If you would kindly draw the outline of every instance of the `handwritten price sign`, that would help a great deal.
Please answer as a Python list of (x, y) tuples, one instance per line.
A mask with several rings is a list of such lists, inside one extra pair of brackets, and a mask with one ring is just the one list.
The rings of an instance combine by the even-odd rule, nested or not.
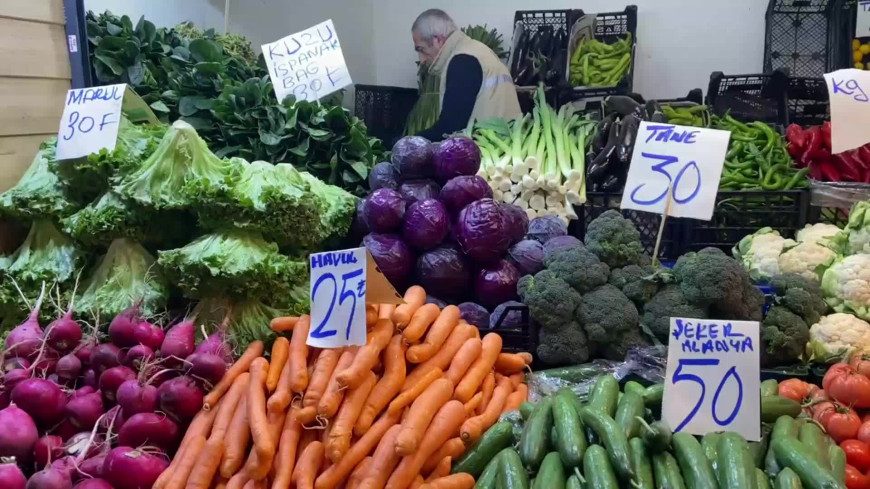
[(856, 16), (856, 24), (855, 37), (866, 37), (870, 36), (870, 1), (860, 1), (857, 3)]
[(730, 134), (726, 131), (649, 122), (643, 121), (640, 125), (621, 204), (622, 209), (631, 209), (663, 214), (668, 206), (668, 215), (707, 220), (711, 219)]
[(750, 321), (734, 321), (679, 318), (671, 318), (671, 323), (662, 417), (675, 432), (682, 431), (698, 435), (719, 431), (735, 431), (751, 441), (758, 441), (760, 437), (759, 323)]
[(823, 75), (827, 83), (830, 99), (830, 107), (832, 127), (832, 153), (838, 153), (857, 148), (870, 142), (870, 133), (867, 129), (870, 125), (870, 72), (856, 69), (845, 69)]

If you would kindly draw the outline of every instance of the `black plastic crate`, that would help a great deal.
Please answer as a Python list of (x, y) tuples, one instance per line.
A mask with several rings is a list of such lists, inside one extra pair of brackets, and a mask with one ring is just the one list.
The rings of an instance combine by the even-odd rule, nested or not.
[(771, 73), (765, 74), (725, 75), (721, 72), (713, 72), (710, 77), (706, 101), (714, 115), (722, 116), (729, 112), (738, 120), (747, 121), (761, 121), (785, 126), (788, 122), (787, 99), (787, 90), (789, 82), (789, 75), (780, 69)]
[(696, 88), (689, 91), (685, 97), (679, 97), (671, 99), (652, 99), (661, 105), (665, 105), (670, 103), (691, 102), (701, 105), (704, 103), (703, 91), (699, 88)]
[(788, 123), (794, 123), (802, 126), (821, 125), (826, 121), (830, 120), (829, 107), (829, 96), (826, 81), (822, 78), (812, 78), (790, 77), (787, 91)]
[(769, 72), (779, 69), (786, 69), (792, 76), (805, 77), (818, 77), (831, 70), (836, 66), (836, 50), (838, 23), (841, 7), (839, 0), (770, 0), (765, 17), (766, 27), (765, 32), (764, 71)]
[(684, 220), (687, 243), (686, 251), (696, 251), (706, 247), (716, 247), (730, 254), (732, 247), (744, 237), (753, 233), (763, 227), (772, 227), (785, 237), (793, 238), (796, 231), (804, 227), (808, 220), (809, 192), (805, 190), (791, 191), (720, 191), (717, 196), (713, 215), (710, 221), (703, 221), (691, 219)]
[[(478, 327), (482, 336), (490, 332), (495, 332), (501, 336), (503, 343), (502, 350), (509, 353), (526, 352), (536, 355), (536, 348), (538, 339), (537, 334), (537, 328), (531, 319), (530, 313), (527, 306), (522, 305), (520, 306), (508, 306), (504, 308), (500, 317), (494, 319), (493, 327)], [(520, 327), (505, 327), (503, 323), (511, 312), (519, 312), (521, 315), (521, 323)]]
[(389, 149), (403, 134), (407, 119), (418, 97), (418, 90), (411, 88), (356, 84), (355, 89), (355, 115), (366, 123), (369, 135), (381, 139)]
[[(516, 89), (519, 103), (522, 113), (525, 114), (531, 113), (536, 104), (535, 99), (537, 92), (537, 87), (517, 87)], [(544, 95), (547, 102), (551, 107), (561, 107), (558, 97), (558, 91), (549, 87), (544, 87)]]
[[(514, 64), (514, 59), (519, 38), (518, 34), (520, 25), (531, 37), (543, 26), (552, 26), (555, 32), (562, 28), (567, 32), (570, 26), (569, 21), (572, 16), (574, 11), (566, 9), (561, 10), (536, 10), (516, 11), (514, 18), (514, 28), (511, 43), (511, 53), (509, 58), (508, 65), (512, 79), (516, 79), (518, 73)], [(567, 50), (567, 43), (560, 49)]]
[(848, 223), (849, 217), (849, 208), (827, 207), (821, 207), (811, 206), (809, 211), (808, 222), (812, 224), (817, 223), (822, 223), (833, 224), (843, 228)]

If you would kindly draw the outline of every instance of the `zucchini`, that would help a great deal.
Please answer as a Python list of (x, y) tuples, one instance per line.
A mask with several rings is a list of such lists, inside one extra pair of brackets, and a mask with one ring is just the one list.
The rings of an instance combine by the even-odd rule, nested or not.
[(586, 479), (586, 489), (620, 489), (616, 476), (612, 467), (606, 450), (599, 445), (593, 445), (588, 447), (584, 455), (584, 475)]
[(758, 489), (772, 489), (769, 477), (762, 469), (756, 467), (755, 471), (756, 475), (756, 481)]
[(564, 466), (568, 470), (582, 466), (583, 458), (587, 445), (583, 425), (576, 410), (574, 402), (569, 396), (557, 395), (553, 405), (554, 428), (558, 434), (555, 444)]
[(778, 384), (777, 380), (773, 379), (769, 379), (762, 382), (760, 386), (761, 393), (761, 397), (768, 396), (778, 395)]
[(513, 449), (507, 448), (498, 453), (493, 459), (489, 461), (480, 476), (476, 478), (474, 489), (497, 489), (497, 477), (500, 469), (499, 465), (499, 461), (503, 453)]
[(630, 461), (628, 441), (623, 431), (610, 416), (599, 410), (588, 407), (581, 409), (580, 416), (583, 423), (592, 429), (603, 442), (614, 469), (621, 481), (628, 483), (633, 477), (633, 472)]
[(643, 397), (645, 403), (647, 407), (653, 408), (655, 407), (660, 408), (662, 402), (664, 391), (664, 384), (655, 384), (646, 388), (644, 392)]
[(500, 455), (498, 462), (498, 468), (496, 480), (498, 489), (530, 489), (530, 483), (528, 475), (517, 452), (512, 449), (506, 449)]
[(830, 471), (831, 465), (828, 455), (828, 448), (827, 437), (820, 427), (815, 423), (806, 423), (800, 427), (799, 432), (798, 439), (817, 462)]
[(644, 442), (639, 438), (633, 438), (629, 440), (630, 459), (634, 473), (634, 478), (632, 482), (633, 489), (655, 489), (655, 485), (652, 467)]
[[(772, 441), (778, 438), (790, 436), (798, 437), (799, 428), (795, 419), (789, 416), (783, 416), (777, 419), (770, 437), (772, 445)], [(764, 469), (770, 477), (775, 478), (778, 474), (781, 468), (776, 459), (773, 449), (769, 445), (765, 458)]]
[(680, 467), (683, 478), (688, 488), (693, 489), (717, 489), (717, 484), (715, 475), (711, 466), (705, 455), (700, 443), (692, 435), (684, 432), (674, 433), (672, 441), (675, 455)]
[(602, 411), (612, 418), (615, 414), (619, 395), (620, 394), (618, 381), (611, 375), (602, 375), (597, 378), (595, 383), (589, 393), (589, 398), (588, 407)]
[(719, 438), (717, 449), (717, 470), (719, 486), (725, 488), (757, 489), (757, 482), (756, 469), (746, 440), (739, 434), (731, 432), (725, 432)]
[(645, 388), (643, 385), (636, 381), (627, 381), (623, 387), (623, 392), (626, 393), (632, 392), (639, 395), (642, 399)]
[(666, 451), (671, 447), (672, 433), (666, 422), (658, 421), (648, 424), (641, 418), (637, 418), (641, 426), (641, 437), (651, 453), (657, 453)]
[(523, 420), (525, 421), (529, 419), (535, 407), (533, 403), (527, 401), (520, 404), (519, 410)]
[(777, 476), (774, 483), (775, 489), (804, 489), (801, 480), (795, 472), (789, 468), (784, 468)]
[(627, 438), (631, 439), (639, 435), (640, 431), (640, 424), (636, 418), (643, 417), (645, 413), (645, 406), (642, 397), (634, 392), (625, 392), (619, 401), (616, 411), (615, 420), (625, 433)]
[(687, 489), (681, 475), (680, 468), (675, 458), (667, 451), (652, 454), (652, 460), (654, 471), (655, 485), (656, 489)]
[(762, 422), (775, 422), (781, 416), (787, 416), (796, 417), (800, 415), (801, 411), (801, 405), (797, 401), (776, 395), (766, 396), (761, 398), (761, 418)]
[(524, 426), (519, 445), (519, 455), (525, 467), (531, 472), (536, 472), (547, 452), (550, 442), (550, 438), (552, 423), (552, 410), (553, 398), (545, 398), (538, 403), (529, 419)]
[(565, 467), (562, 465), (560, 453), (556, 452), (550, 452), (545, 457), (535, 478), (537, 486), (542, 488), (565, 489), (566, 481)]
[(722, 434), (717, 432), (713, 432), (707, 434), (702, 437), (700, 442), (706, 456), (714, 471), (714, 473), (717, 469), (718, 458), (717, 460), (718, 443)]
[(489, 462), (501, 451), (509, 446), (511, 442), (513, 427), (510, 422), (499, 422), (488, 429), (481, 437), (453, 466), (452, 473), (456, 473), (463, 472), (471, 474), (475, 478), (479, 477)]
[(828, 458), (831, 465), (831, 470), (832, 474), (838, 481), (843, 482), (845, 481), (845, 474), (847, 462), (846, 455), (843, 449), (835, 444), (832, 439), (828, 439), (831, 443), (828, 448)]
[(797, 438), (790, 436), (785, 436), (773, 439), (771, 444), (775, 454), (777, 462), (783, 467), (788, 467), (798, 475), (805, 489), (841, 489), (846, 487), (834, 477), (829, 470), (818, 462), (813, 455)]

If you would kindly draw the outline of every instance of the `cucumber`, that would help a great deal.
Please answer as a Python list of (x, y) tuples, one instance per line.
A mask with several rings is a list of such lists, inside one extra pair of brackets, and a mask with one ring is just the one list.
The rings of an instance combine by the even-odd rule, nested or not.
[(638, 382), (634, 381), (627, 381), (623, 387), (623, 392), (625, 393), (632, 392), (642, 397), (645, 390), (644, 386)]
[(845, 481), (845, 474), (847, 462), (846, 455), (843, 449), (835, 444), (830, 438), (831, 443), (828, 447), (828, 456), (831, 467), (832, 474), (838, 481), (843, 482)]
[[(772, 440), (782, 437), (791, 436), (798, 437), (799, 428), (794, 418), (787, 416), (783, 416), (777, 419), (770, 437), (772, 446)], [(770, 477), (775, 478), (781, 469), (776, 459), (773, 449), (769, 445), (765, 458), (764, 469)]]
[(580, 477), (576, 474), (571, 474), (568, 478), (566, 482), (565, 489), (585, 489), (583, 481), (581, 481)]
[(758, 489), (772, 489), (769, 477), (762, 469), (756, 467), (755, 471), (756, 475), (756, 481)]
[(474, 489), (497, 489), (497, 478), (499, 470), (499, 461), (503, 453), (508, 450), (513, 450), (508, 448), (499, 452), (486, 466), (480, 476), (476, 478)]
[[(550, 442), (549, 449), (557, 449), (559, 442), (559, 433), (554, 424), (550, 431)], [(554, 422), (555, 424), (555, 419)]]
[(846, 487), (840, 482), (823, 466), (814, 458), (812, 453), (796, 438), (791, 435), (772, 439), (771, 445), (776, 457), (777, 462), (783, 467), (788, 467), (798, 475), (805, 489), (842, 489)]
[(652, 454), (652, 461), (654, 470), (655, 484), (656, 489), (686, 489), (677, 461), (668, 451)]
[(582, 466), (583, 458), (587, 445), (583, 425), (576, 410), (574, 402), (569, 396), (557, 395), (553, 405), (554, 428), (558, 434), (555, 445), (561, 458), (562, 465), (568, 470)]
[(615, 420), (625, 433), (627, 438), (631, 439), (639, 435), (640, 431), (640, 424), (636, 418), (643, 417), (645, 413), (645, 406), (642, 397), (634, 392), (625, 392), (619, 401), (616, 411)]
[(718, 458), (717, 460), (718, 443), (721, 437), (721, 433), (715, 432), (704, 435), (701, 439), (701, 445), (704, 451), (705, 455), (715, 472), (717, 469)]
[(582, 383), (593, 379), (603, 374), (602, 366), (594, 365), (590, 363), (574, 366), (548, 369), (535, 372), (536, 377), (539, 377), (564, 380), (569, 383)]
[(770, 396), (765, 396), (761, 398), (761, 418), (762, 422), (775, 422), (781, 416), (787, 416), (796, 417), (800, 415), (801, 411), (801, 405), (796, 401), (775, 394)]
[(773, 379), (769, 379), (762, 382), (760, 386), (761, 394), (762, 397), (767, 396), (778, 395), (778, 384), (777, 380)]
[(672, 441), (675, 455), (680, 467), (683, 478), (688, 488), (693, 489), (717, 489), (718, 486), (714, 472), (700, 444), (693, 435), (684, 432), (674, 433)]
[(529, 419), (525, 424), (520, 440), (519, 447), (519, 455), (525, 467), (531, 472), (536, 472), (547, 452), (550, 442), (550, 435), (552, 424), (552, 410), (553, 398), (545, 398), (538, 403)]
[(466, 472), (476, 478), (482, 473), (489, 462), (501, 451), (509, 446), (511, 442), (513, 427), (510, 422), (499, 422), (488, 429), (481, 437), (453, 466), (452, 473)]
[(828, 456), (828, 448), (827, 437), (819, 426), (814, 423), (805, 423), (799, 430), (798, 438), (800, 441), (817, 462), (830, 471), (831, 469), (831, 463)]
[(638, 418), (638, 421), (641, 425), (641, 437), (651, 453), (659, 453), (667, 450), (671, 447), (672, 433), (667, 424), (662, 421), (656, 421), (648, 425), (645, 420)]
[(620, 487), (613, 469), (610, 464), (609, 458), (606, 450), (599, 445), (593, 445), (588, 447), (584, 455), (584, 475), (586, 479), (586, 489), (618, 489)]
[(644, 392), (643, 397), (646, 406), (651, 408), (655, 407), (660, 408), (662, 402), (664, 391), (664, 384), (655, 384), (646, 388)]
[(764, 466), (764, 461), (766, 453), (768, 449), (771, 433), (771, 429), (770, 425), (766, 424), (762, 426), (762, 436), (760, 441), (756, 442), (749, 442), (749, 447), (755, 466), (761, 470)]
[(615, 414), (619, 395), (620, 394), (618, 381), (611, 375), (602, 375), (597, 378), (595, 383), (589, 393), (589, 400), (588, 407), (602, 411), (612, 418)]
[(632, 485), (633, 489), (655, 489), (655, 484), (653, 472), (650, 460), (644, 442), (639, 438), (631, 438), (629, 442), (630, 458), (634, 474)]
[(506, 449), (500, 455), (498, 462), (498, 468), (496, 481), (498, 489), (530, 489), (530, 483), (528, 475), (517, 452), (512, 449)]
[(535, 407), (533, 403), (527, 401), (520, 404), (519, 410), (523, 420), (525, 421), (529, 419)]
[(550, 452), (545, 457), (535, 478), (537, 486), (542, 488), (565, 489), (566, 481), (567, 476), (565, 472), (565, 468), (562, 464), (559, 452)]
[(730, 488), (757, 489), (757, 481), (756, 470), (748, 444), (744, 438), (737, 433), (727, 432), (720, 436), (717, 447), (717, 470), (719, 486), (723, 488)]
[(592, 429), (603, 442), (611, 461), (614, 470), (622, 481), (628, 483), (633, 477), (633, 472), (630, 461), (628, 441), (623, 431), (610, 416), (601, 411), (588, 407), (581, 409), (580, 416), (583, 423)]
[(801, 480), (795, 472), (789, 468), (784, 468), (777, 476), (774, 483), (775, 489), (804, 489)]

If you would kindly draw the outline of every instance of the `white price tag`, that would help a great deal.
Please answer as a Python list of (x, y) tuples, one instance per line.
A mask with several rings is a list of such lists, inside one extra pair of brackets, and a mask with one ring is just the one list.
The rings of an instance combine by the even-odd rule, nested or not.
[(669, 216), (684, 217), (706, 220), (711, 220), (728, 143), (731, 132), (704, 128), (689, 127), (643, 121), (639, 127), (621, 202), (621, 208), (664, 214), (667, 206)]
[(316, 101), (353, 83), (345, 62), (337, 33), (331, 19), (310, 28), (271, 43), (261, 46), (270, 76), (273, 83), (277, 99), (281, 101), (290, 94), (298, 100)]
[(857, 4), (856, 20), (855, 37), (870, 37), (870, 1), (859, 1)]
[(57, 159), (62, 160), (82, 157), (100, 150), (104, 148), (111, 151), (115, 148), (124, 97), (127, 86), (123, 84), (68, 90), (58, 133)]
[(682, 431), (698, 435), (721, 431), (736, 431), (749, 441), (760, 441), (760, 421), (759, 322), (678, 318), (671, 318), (671, 327), (662, 411), (662, 419), (676, 432)]
[(832, 153), (839, 153), (860, 147), (870, 142), (870, 133), (867, 129), (870, 125), (870, 72), (856, 69), (844, 69), (823, 75), (827, 83), (830, 99)]

